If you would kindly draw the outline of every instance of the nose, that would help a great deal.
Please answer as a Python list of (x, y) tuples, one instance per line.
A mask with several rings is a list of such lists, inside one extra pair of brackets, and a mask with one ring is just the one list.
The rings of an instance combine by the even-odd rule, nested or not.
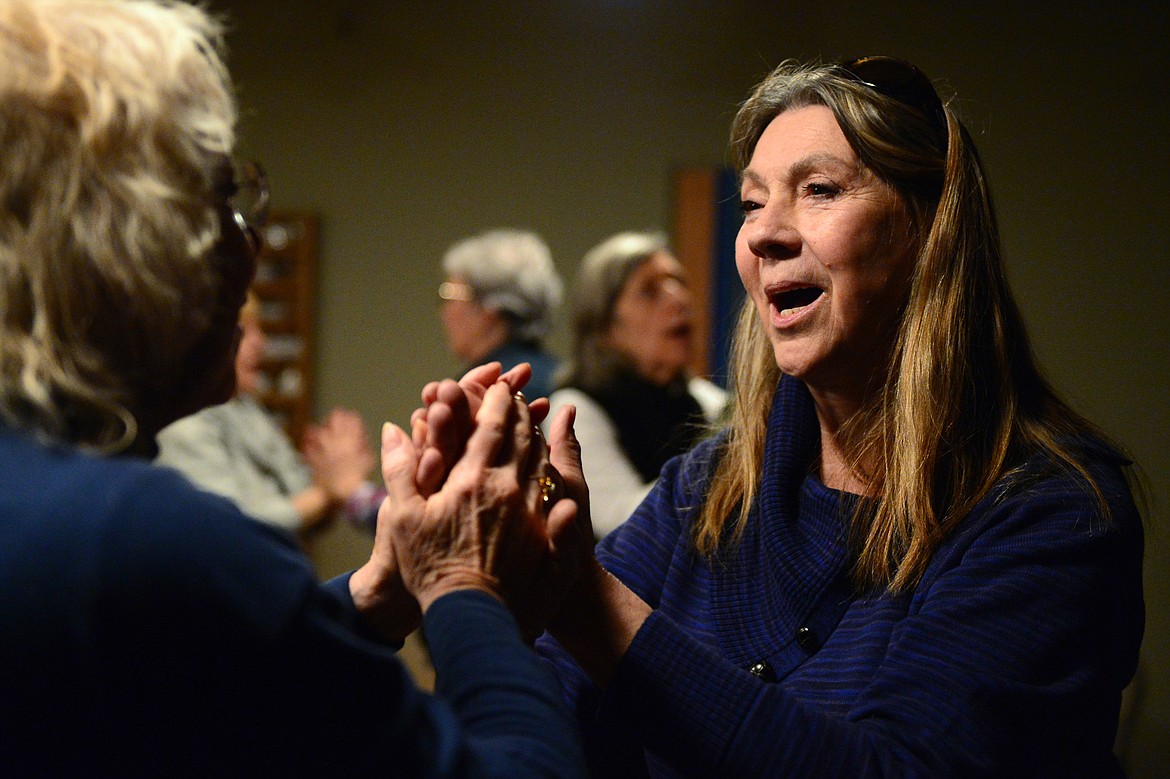
[(753, 255), (765, 260), (781, 260), (793, 258), (798, 255), (802, 245), (802, 238), (796, 226), (790, 209), (781, 204), (770, 203), (749, 213), (741, 227), (740, 233)]
[(449, 332), (455, 327), (455, 321), (456, 313), (455, 309), (456, 305), (455, 301), (441, 300), (438, 309), (438, 315), (443, 327)]
[(671, 277), (664, 280), (662, 288), (666, 298), (674, 307), (685, 309), (690, 307), (691, 299), (691, 294), (689, 289), (685, 283), (679, 279)]
[(689, 319), (691, 315), (690, 300), (690, 290), (684, 282), (678, 278), (668, 278), (662, 285), (662, 293), (669, 310)]

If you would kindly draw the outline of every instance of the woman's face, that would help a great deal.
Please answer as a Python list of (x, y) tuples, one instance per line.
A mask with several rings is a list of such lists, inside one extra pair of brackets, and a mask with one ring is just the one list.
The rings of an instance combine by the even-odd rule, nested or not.
[(262, 364), (266, 349), (267, 339), (260, 325), (258, 314), (252, 305), (247, 305), (241, 313), (240, 320), (241, 334), (235, 360), (237, 393), (242, 394), (253, 394), (257, 391)]
[(240, 338), (239, 315), (255, 272), (259, 246), (256, 239), (236, 218), (231, 202), (237, 188), (230, 160), (226, 157), (217, 169), (213, 197), (220, 222), (220, 238), (208, 258), (219, 280), (219, 292), (207, 331), (192, 347), (186, 358), (184, 375), (175, 379), (177, 394), (174, 408), (160, 420), (162, 424), (230, 399), (236, 390), (236, 353)]
[(613, 318), (604, 340), (606, 346), (628, 358), (642, 377), (656, 384), (665, 385), (682, 374), (691, 357), (693, 321), (691, 298), (680, 263), (668, 252), (658, 252), (639, 265), (627, 279), (615, 303)]
[(440, 315), (449, 348), (453, 355), (465, 363), (474, 363), (487, 355), (507, 339), (507, 330), (502, 317), (497, 313), (487, 309), (474, 300), (470, 286), (459, 277), (449, 277), (440, 289), (441, 301)]
[(914, 258), (908, 213), (892, 191), (863, 166), (827, 106), (809, 106), (782, 112), (765, 128), (743, 177), (741, 195), (745, 218), (736, 242), (736, 266), (772, 346), (779, 369), (808, 383), (815, 392), (837, 393), (855, 401), (875, 371), (887, 364), (891, 342), (908, 293)]

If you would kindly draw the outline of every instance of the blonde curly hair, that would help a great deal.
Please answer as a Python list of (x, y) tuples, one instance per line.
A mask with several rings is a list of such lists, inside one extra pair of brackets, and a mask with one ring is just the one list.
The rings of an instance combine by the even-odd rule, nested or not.
[(210, 325), (219, 283), (207, 260), (220, 235), (220, 219), (212, 199), (213, 178), (233, 148), (236, 107), (223, 57), (222, 25), (199, 8), (165, 0), (5, 0), (0, 6), (0, 214), (0, 413), (7, 422), (53, 438), (113, 452), (127, 447), (137, 435), (136, 417), (170, 394), (184, 360)]

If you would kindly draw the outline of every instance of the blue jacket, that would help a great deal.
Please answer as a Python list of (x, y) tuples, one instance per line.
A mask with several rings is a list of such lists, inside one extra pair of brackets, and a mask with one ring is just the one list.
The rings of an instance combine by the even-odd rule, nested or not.
[(766, 442), (762, 492), (738, 544), (711, 561), (694, 553), (690, 532), (719, 441), (711, 441), (667, 465), (654, 490), (629, 521), (601, 542), (597, 554), (603, 565), (656, 610), (639, 631), (605, 693), (598, 692), (553, 639), (542, 638), (538, 648), (552, 663), (585, 733), (587, 758), (597, 776), (990, 777), (1108, 777), (1121, 775), (1112, 751), (1122, 690), (1134, 672), (1143, 626), (1141, 523), (1114, 453), (1090, 442), (1085, 458), (1113, 513), (1111, 524), (1098, 517), (1095, 498), (1082, 483), (1040, 459), (1033, 460), (1010, 484), (1001, 484), (939, 547), (917, 588), (902, 596), (856, 592), (851, 584), (848, 521), (853, 500), (808, 475), (819, 437), (811, 399), (801, 383), (785, 378), (776, 394)]
[(477, 365), (495, 361), (500, 361), (504, 372), (522, 362), (529, 362), (532, 368), (532, 375), (528, 384), (524, 389), (524, 393), (530, 400), (550, 396), (555, 386), (555, 376), (560, 364), (555, 356), (534, 344), (517, 341), (511, 341), (502, 345), (477, 362)]
[(175, 472), (126, 458), (99, 458), (64, 447), (48, 447), (0, 426), (0, 774), (41, 776), (549, 776), (580, 775), (580, 748), (547, 669), (522, 642), (511, 615), (495, 599), (479, 593), (455, 593), (437, 601), (426, 615), (425, 627), (437, 674), (437, 697), (418, 691), (392, 650), (364, 628), (349, 596), (347, 576), (319, 586), (309, 563), (286, 533), (244, 517), (228, 500), (199, 491)]

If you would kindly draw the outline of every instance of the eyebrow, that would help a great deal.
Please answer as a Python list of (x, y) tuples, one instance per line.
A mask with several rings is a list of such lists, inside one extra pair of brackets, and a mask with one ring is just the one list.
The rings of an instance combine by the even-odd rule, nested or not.
[[(828, 164), (840, 166), (854, 171), (859, 171), (859, 166), (829, 152), (815, 152), (798, 159), (787, 168), (786, 175), (788, 180), (797, 180), (805, 176), (811, 171)], [(746, 182), (762, 186), (764, 182), (764, 177), (748, 167), (740, 175), (741, 185)]]

